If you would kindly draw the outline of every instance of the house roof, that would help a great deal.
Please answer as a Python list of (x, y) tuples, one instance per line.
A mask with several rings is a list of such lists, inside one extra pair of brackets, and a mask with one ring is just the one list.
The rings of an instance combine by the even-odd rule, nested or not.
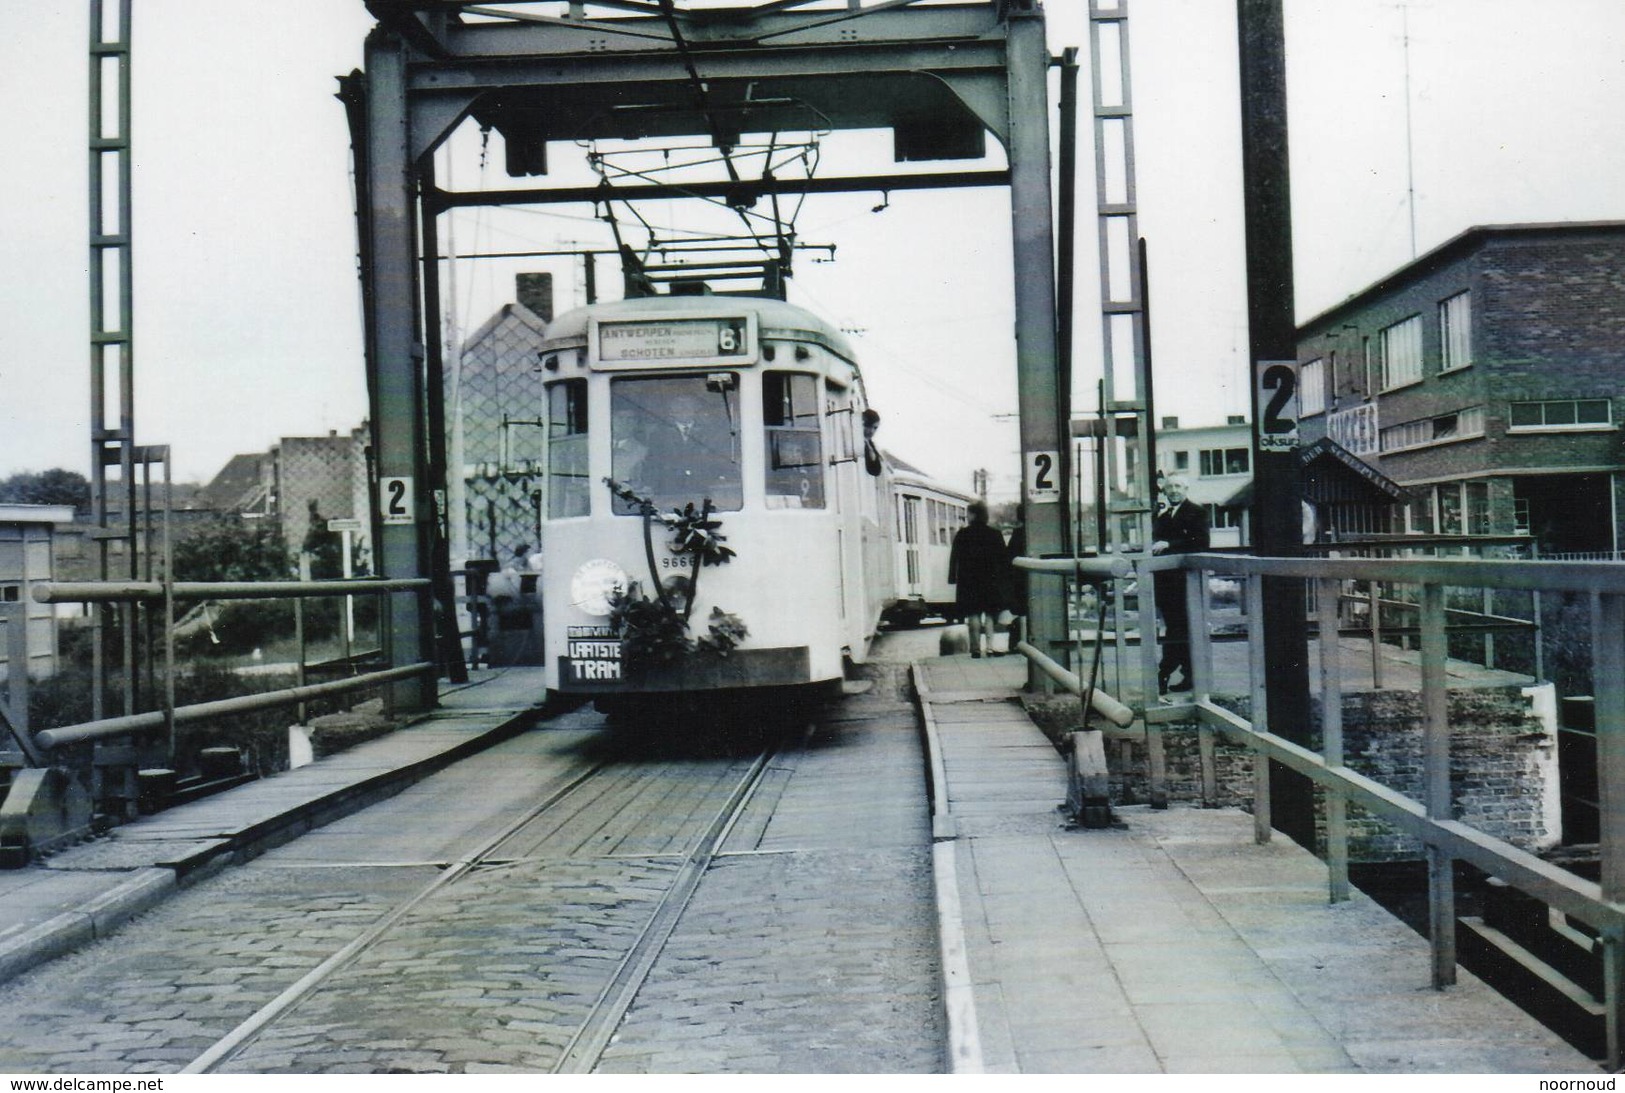
[(1311, 463), (1324, 462), (1354, 476), (1367, 486), (1393, 500), (1398, 500), (1406, 495), (1406, 489), (1328, 437), (1323, 437), (1299, 451), (1300, 464), (1307, 468)]
[(1502, 237), (1546, 235), (1576, 235), (1584, 233), (1618, 233), (1625, 237), (1625, 221), (1572, 221), (1566, 222), (1526, 223), (1473, 226), (1324, 311), (1298, 325), (1299, 336), (1311, 329), (1323, 326), (1364, 306), (1373, 299), (1403, 286), (1459, 258), (1492, 239)]
[(266, 452), (234, 455), (208, 484), (199, 491), (196, 497), (198, 506), (224, 512), (239, 511), (255, 507), (259, 502), (265, 479), (264, 464), (270, 457)]

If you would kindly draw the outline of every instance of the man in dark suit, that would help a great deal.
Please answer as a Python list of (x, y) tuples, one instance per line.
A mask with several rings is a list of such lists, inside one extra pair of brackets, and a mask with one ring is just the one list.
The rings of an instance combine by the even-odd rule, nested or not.
[(738, 508), (739, 479), (738, 458), (734, 451), (735, 436), (716, 409), (686, 391), (671, 398), (667, 419), (658, 422), (646, 435), (647, 456), (641, 463), (654, 491), (656, 503), (662, 506), (691, 502), (698, 506), (704, 497), (709, 497), (723, 508)]
[[(1164, 638), (1158, 672), (1158, 693), (1192, 690), (1189, 611), (1185, 593), (1186, 579), (1183, 570), (1155, 573), (1155, 603), (1164, 620)], [(1184, 477), (1178, 474), (1165, 477), (1163, 487), (1164, 503), (1154, 518), (1151, 554), (1156, 555), (1206, 551), (1209, 546), (1209, 523), (1205, 509), (1187, 500), (1188, 483)], [(1175, 670), (1181, 673), (1180, 683), (1169, 684)]]

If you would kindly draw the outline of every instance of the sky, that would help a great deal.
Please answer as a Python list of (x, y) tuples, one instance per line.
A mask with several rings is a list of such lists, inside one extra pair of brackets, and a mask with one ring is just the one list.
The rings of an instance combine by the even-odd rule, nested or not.
[[(357, 425), (366, 413), (349, 141), (334, 77), (359, 67), (369, 19), (360, 0), (141, 0), (135, 10), (133, 79), (136, 441), (171, 445), (178, 480), (207, 480), (234, 454)], [(1308, 319), (1469, 227), (1496, 223), (1625, 218), (1625, 4), (1601, 0), (1285, 0), (1297, 314)], [(835, 246), (834, 262), (800, 256), (790, 298), (853, 333), (888, 448), (960, 489), (988, 467), (996, 497), (1018, 490), (1009, 211), (1002, 189), (813, 197), (798, 214), (799, 239)], [(1234, 5), (1226, 0), (1134, 0), (1130, 27), (1140, 228), (1149, 248), (1158, 413), (1205, 425), (1248, 410)], [(0, 475), (59, 466), (88, 472), (87, 33), (84, 0), (7, 0), (0, 11)], [(460, 252), (606, 245), (607, 230), (583, 208), (454, 214), (442, 229)], [(1076, 408), (1091, 409), (1100, 359), (1092, 152), (1087, 128), (1079, 143)], [(511, 297), (515, 272), (553, 269), (561, 308), (582, 301), (579, 265), (563, 259), (458, 261), (452, 336), (473, 330)], [(508, 185), (497, 155), (482, 165), (477, 134), (460, 132), (442, 162), (457, 188)], [(862, 134), (828, 138), (820, 173), (889, 169), (888, 144)], [(1051, 49), (1077, 45), (1088, 62), (1085, 0), (1049, 0)], [(645, 213), (675, 231), (694, 223), (692, 205), (672, 201)]]

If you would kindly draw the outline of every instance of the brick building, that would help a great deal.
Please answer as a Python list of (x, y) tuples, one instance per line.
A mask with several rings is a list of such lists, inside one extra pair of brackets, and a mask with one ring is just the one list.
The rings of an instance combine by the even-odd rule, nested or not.
[(467, 557), (507, 561), (519, 545), (534, 546), (538, 543), (544, 446), (542, 373), (538, 356), (545, 329), (545, 318), (520, 302), (505, 305), (464, 342), (458, 377), (446, 376), (448, 418), (461, 432), (449, 440), (461, 453), (452, 453), (448, 462), (461, 465)]
[[(1619, 425), (1625, 407), (1625, 221), (1474, 227), (1299, 327), (1301, 442), (1337, 456), (1349, 472), (1323, 476), (1342, 490), (1340, 498), (1319, 497), (1323, 529), (1352, 532), (1387, 531), (1432, 534), (1532, 534), (1543, 555), (1618, 555), (1625, 507), (1625, 462)], [(1379, 486), (1388, 480), (1405, 490), (1402, 506), (1389, 507)], [(1353, 463), (1363, 463), (1370, 474), (1354, 474)]]
[(367, 430), (363, 426), (343, 435), (332, 430), (327, 437), (284, 437), (270, 454), (275, 476), (276, 511), (280, 518), (284, 540), (293, 555), (302, 549), (309, 528), (312, 502), (322, 519), (363, 517), (368, 514), (365, 453), (368, 443)]
[[(309, 530), (312, 501), (321, 519), (362, 518), (364, 530), (371, 511), (367, 454), (370, 434), (366, 423), (348, 432), (330, 431), (326, 437), (284, 437), (268, 452), (235, 455), (195, 497), (196, 507), (207, 511), (236, 515), (248, 519), (277, 519), (289, 553), (297, 557)], [(357, 545), (364, 550), (369, 536), (363, 529)]]

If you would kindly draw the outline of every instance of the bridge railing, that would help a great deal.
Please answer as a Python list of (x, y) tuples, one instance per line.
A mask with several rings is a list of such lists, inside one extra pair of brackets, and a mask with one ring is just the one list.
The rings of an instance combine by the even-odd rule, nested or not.
[[(1601, 949), (1608, 1060), (1612, 1067), (1622, 1065), (1625, 1043), (1621, 1020), (1625, 999), (1625, 566), (1607, 562), (1524, 562), (1453, 559), (1268, 558), (1208, 553), (1144, 559), (1137, 563), (1143, 588), (1158, 570), (1184, 570), (1191, 621), (1193, 694), (1187, 706), (1156, 708), (1155, 720), (1195, 716), (1202, 734), (1203, 798), (1213, 800), (1216, 777), (1210, 736), (1216, 732), (1251, 750), (1254, 759), (1255, 837), (1262, 843), (1270, 838), (1269, 762), (1275, 761), (1306, 776), (1325, 791), (1326, 855), (1332, 901), (1349, 898), (1347, 806), (1354, 804), (1387, 820), (1426, 848), (1433, 984), (1439, 988), (1455, 982), (1457, 961), (1454, 862), (1464, 861), (1596, 931)], [(1451, 791), (1446, 632), (1446, 589), (1504, 589), (1581, 594), (1591, 599), (1591, 645), (1600, 822), (1600, 880), (1592, 881), (1456, 819)], [(1346, 764), (1342, 716), (1343, 670), (1337, 611), (1345, 581), (1415, 587), (1420, 649), (1423, 790), (1418, 800), (1352, 770)], [(1242, 580), (1248, 619), (1262, 619), (1266, 577), (1302, 578), (1312, 586), (1319, 634), (1334, 637), (1316, 642), (1315, 672), (1322, 696), (1319, 752), (1262, 728), (1267, 723), (1266, 664), (1261, 627), (1249, 627), (1249, 718), (1213, 701), (1213, 644), (1207, 633), (1207, 582), (1216, 575)], [(1141, 595), (1141, 633), (1155, 635), (1154, 605)], [(1143, 642), (1142, 663), (1155, 671), (1155, 641)]]
[[(436, 670), (427, 661), (320, 683), (306, 684), (303, 627), (299, 625), (301, 653), (296, 667), (298, 686), (177, 707), (174, 703), (175, 651), (170, 608), (176, 603), (201, 601), (295, 599), (296, 618), (302, 618), (302, 602), (307, 599), (386, 594), (428, 595), (431, 582), (426, 579), (363, 579), (260, 582), (182, 582), (144, 581), (49, 582), (34, 586), (33, 597), (39, 603), (144, 603), (165, 605), (164, 648), (164, 680), (159, 709), (45, 729), (30, 734), (24, 725), (18, 735), (31, 741), (31, 756), (70, 744), (168, 729), (172, 749), (175, 725), (261, 710), (300, 705), (319, 698), (364, 690)], [(26, 707), (26, 701), (19, 704), (14, 690), (12, 705)]]

